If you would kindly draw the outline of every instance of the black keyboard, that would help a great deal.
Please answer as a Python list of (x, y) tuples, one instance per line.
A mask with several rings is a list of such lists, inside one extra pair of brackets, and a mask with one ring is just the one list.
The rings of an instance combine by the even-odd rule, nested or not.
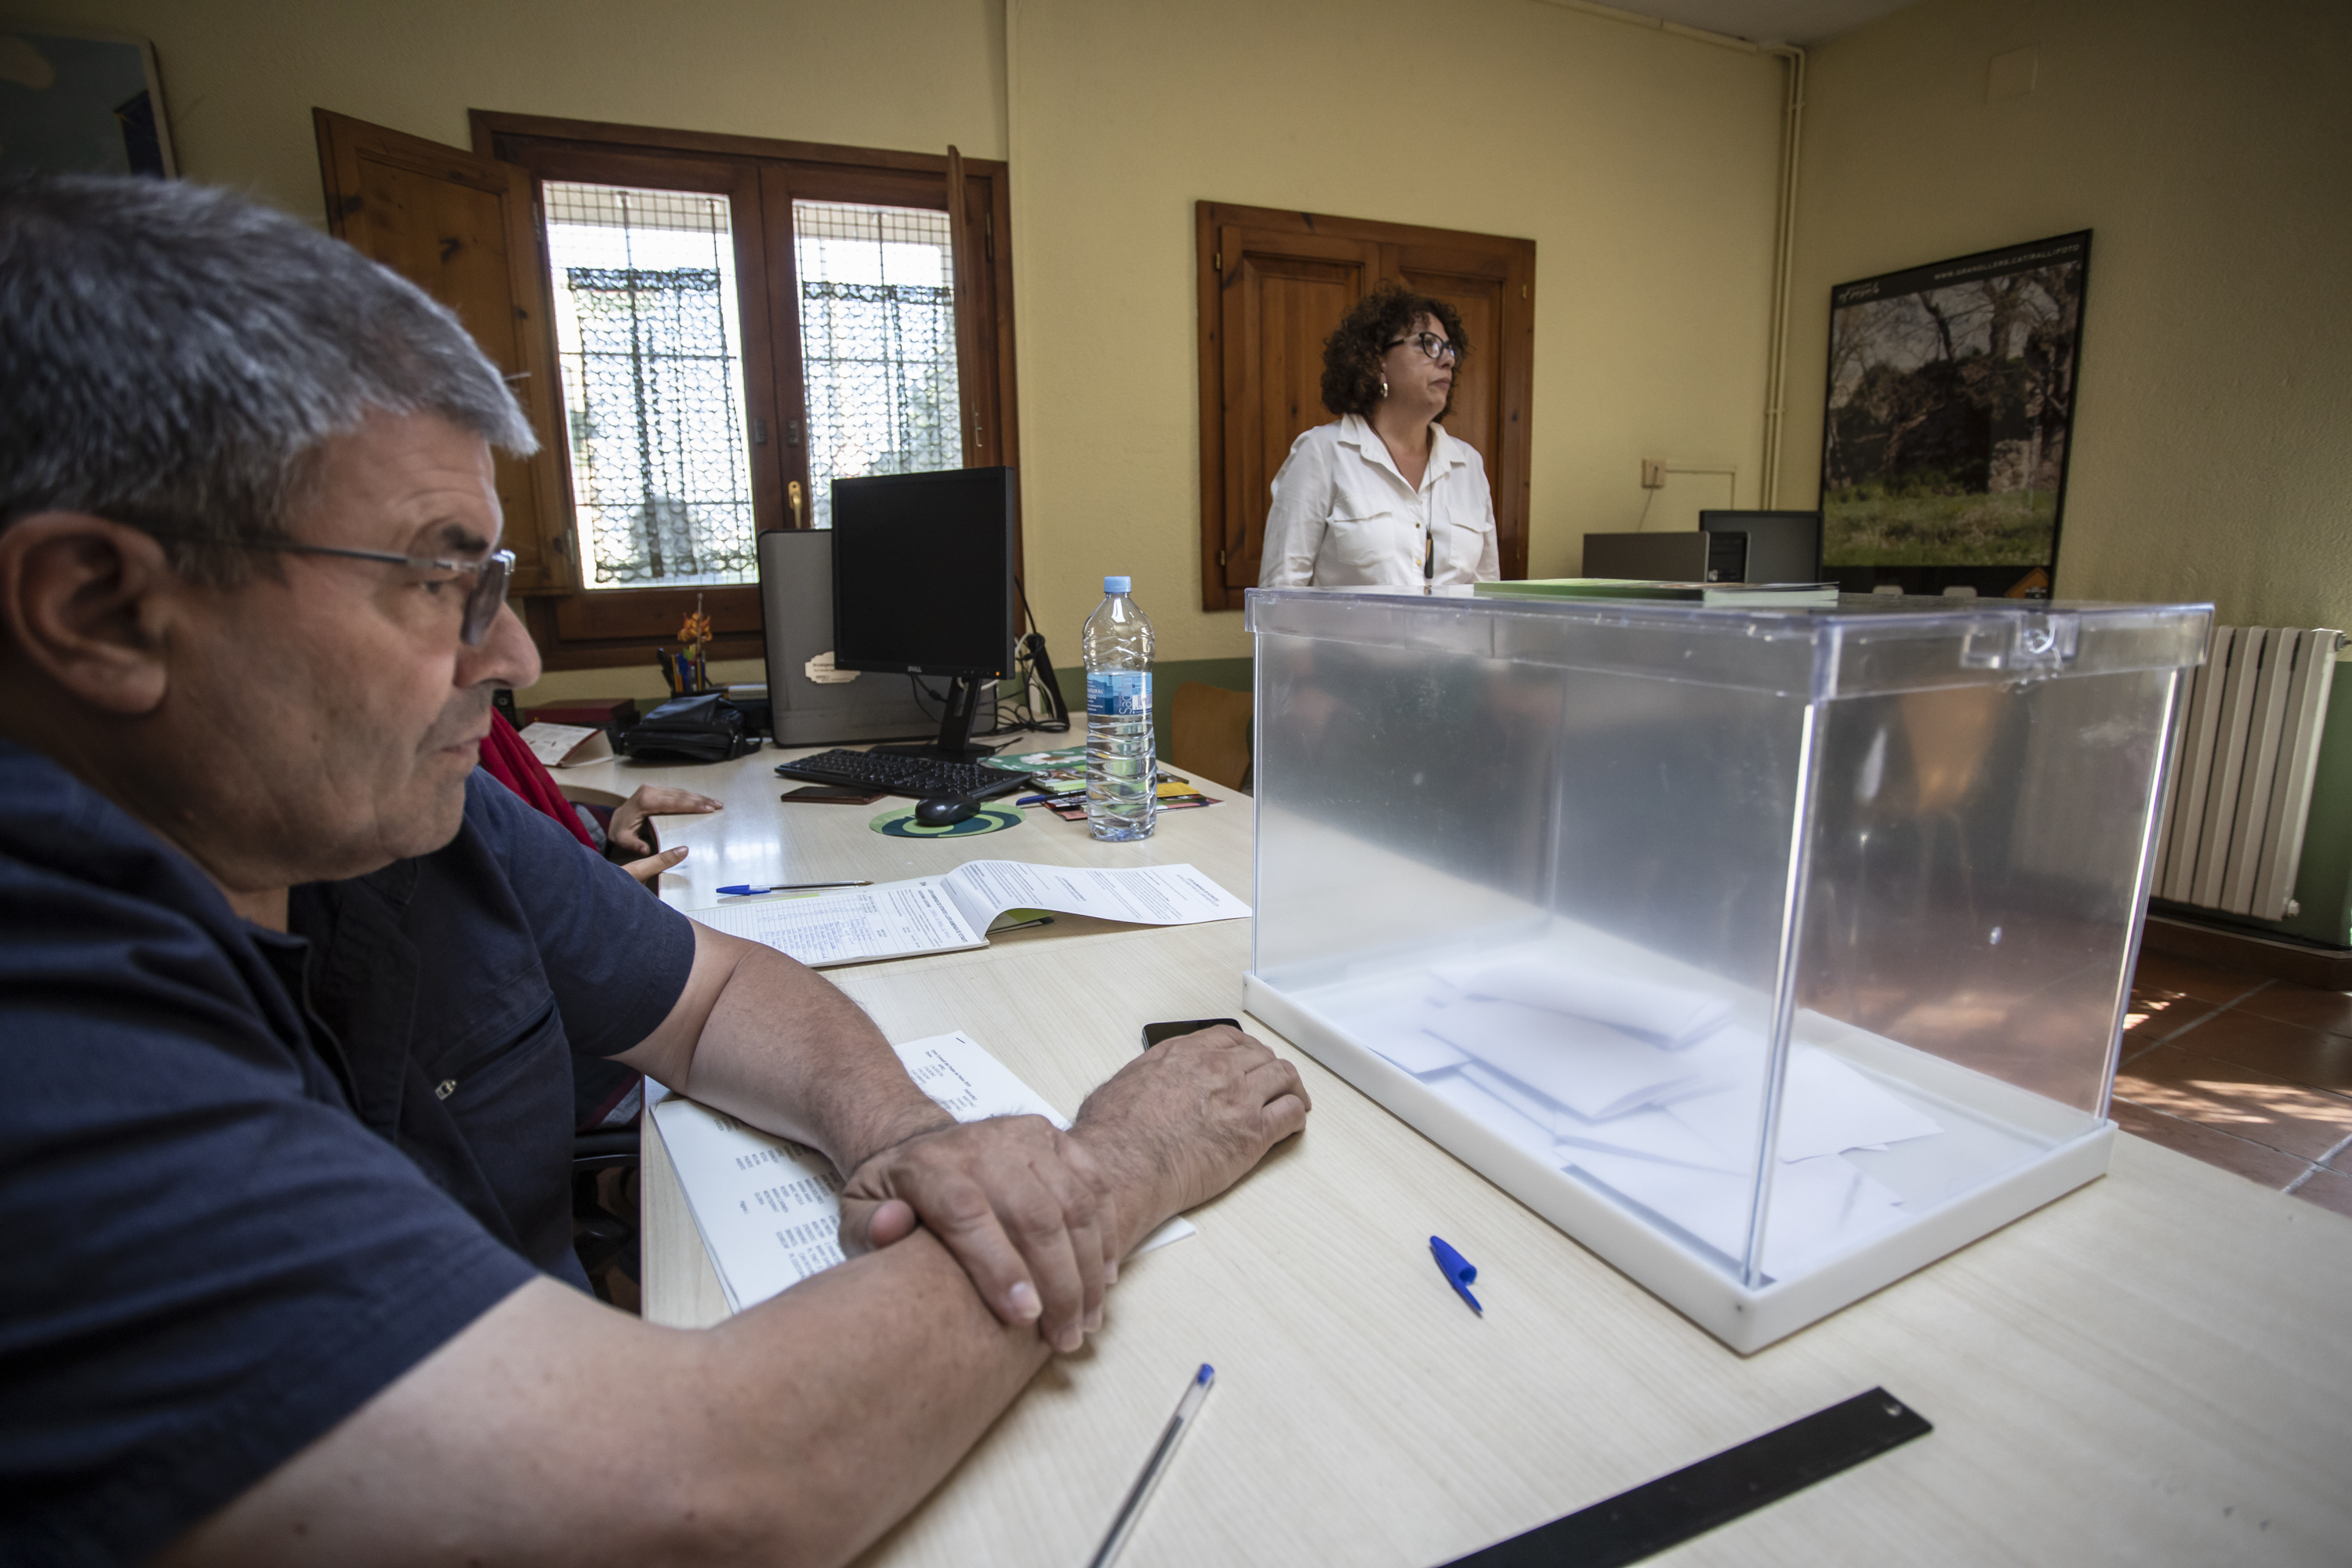
[(871, 752), (835, 749), (777, 765), (774, 772), (783, 777), (865, 789), (920, 799), (946, 796), (984, 800), (1018, 791), (1030, 784), (1031, 774), (981, 764), (883, 752)]

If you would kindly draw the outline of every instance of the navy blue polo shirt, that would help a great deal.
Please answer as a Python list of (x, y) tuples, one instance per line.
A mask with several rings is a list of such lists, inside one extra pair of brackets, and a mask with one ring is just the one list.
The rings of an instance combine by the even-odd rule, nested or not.
[(109, 1563), (142, 1558), (249, 1488), (540, 1270), (580, 1282), (570, 1250), (566, 1163), (572, 1122), (571, 1057), (624, 1050), (652, 1031), (682, 991), (692, 956), (691, 925), (481, 773), (469, 780), (464, 828), (447, 848), (351, 882), (296, 889), (289, 936), (246, 923), (193, 864), (47, 758), (0, 741), (0, 1210), (10, 1230), (0, 1276), (0, 1561)]

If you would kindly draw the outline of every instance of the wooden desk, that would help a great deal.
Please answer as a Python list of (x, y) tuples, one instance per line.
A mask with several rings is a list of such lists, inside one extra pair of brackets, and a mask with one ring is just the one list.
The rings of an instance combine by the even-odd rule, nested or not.
[[(1438, 1564), (1880, 1384), (1935, 1422), (1935, 1434), (1689, 1544), (1664, 1560), (1686, 1564), (2338, 1563), (2352, 1559), (2352, 1222), (2130, 1137), (2119, 1138), (2111, 1175), (1748, 1359), (1735, 1355), (1262, 1026), (1255, 1030), (1297, 1063), (1317, 1104), (1308, 1131), (1194, 1218), (1201, 1235), (1135, 1262), (1110, 1295), (1108, 1327), (1082, 1354), (1052, 1363), (936, 1494), (868, 1555), (873, 1563), (1084, 1563), (1195, 1364), (1214, 1362), (1220, 1384), (1121, 1563)], [(1249, 952), (1245, 921), (1081, 935), (1057, 926), (979, 952), (831, 972), (895, 1040), (962, 1027), (1066, 1110), (1130, 1056), (1141, 1022), (1234, 1012)], [(767, 808), (765, 761), (746, 760), (719, 788), (718, 770), (675, 770), (668, 777), (740, 803), (722, 819), (664, 824), (665, 842), (715, 843), (702, 877), (719, 881), (948, 868), (898, 856), (1192, 860), (1246, 897), (1247, 803), (1171, 816), (1144, 846), (1093, 846), (1080, 828), (1048, 818), (963, 844), (905, 845), (865, 832), (875, 808)], [(654, 1321), (698, 1326), (725, 1310), (657, 1140), (647, 1141), (646, 1303)], [(1425, 1247), (1435, 1231), (1480, 1267), (1481, 1321), (1448, 1291)], [(624, 790), (656, 771), (614, 768)]]

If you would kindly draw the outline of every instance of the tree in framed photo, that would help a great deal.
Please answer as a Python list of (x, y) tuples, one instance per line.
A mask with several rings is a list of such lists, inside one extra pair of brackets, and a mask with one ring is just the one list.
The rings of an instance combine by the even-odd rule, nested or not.
[(2075, 400), (2089, 235), (2087, 231), (1838, 286), (1832, 292), (1822, 484), (1824, 566), (1853, 587), (1895, 583), (1909, 593), (1960, 586), (1992, 594), (2042, 592), (2054, 569)]

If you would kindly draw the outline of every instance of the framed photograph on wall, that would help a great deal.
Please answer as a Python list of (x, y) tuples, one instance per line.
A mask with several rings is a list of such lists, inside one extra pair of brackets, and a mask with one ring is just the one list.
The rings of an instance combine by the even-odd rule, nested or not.
[(2089, 230), (1839, 285), (1832, 289), (1821, 489), (1824, 570), (1850, 592), (1893, 584), (1910, 594), (1967, 589), (1984, 595), (2037, 598), (2050, 593), (2061, 529), (2080, 353)]
[(0, 25), (0, 174), (28, 172), (174, 176), (176, 167), (153, 50), (142, 38), (48, 26)]

